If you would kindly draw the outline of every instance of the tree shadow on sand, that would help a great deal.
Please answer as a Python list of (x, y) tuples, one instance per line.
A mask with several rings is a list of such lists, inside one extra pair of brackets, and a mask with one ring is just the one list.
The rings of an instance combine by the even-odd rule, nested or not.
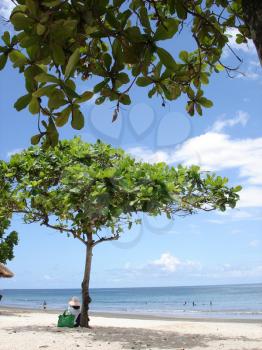
[[(123, 349), (137, 349), (135, 350), (156, 348), (159, 349), (190, 349), (196, 347), (196, 346), (206, 348), (209, 342), (214, 341), (221, 341), (229, 339), (223, 337), (194, 334), (181, 334), (173, 332), (168, 332), (136, 328), (101, 327), (96, 327), (92, 329), (85, 329), (77, 328), (79, 329), (58, 328), (54, 326), (24, 326), (20, 327), (5, 328), (9, 333), (30, 332), (35, 333), (39, 332), (60, 333), (69, 333), (73, 335), (78, 335), (87, 336), (88, 340), (109, 343), (120, 342)], [(248, 340), (243, 337), (240, 338), (243, 340)]]

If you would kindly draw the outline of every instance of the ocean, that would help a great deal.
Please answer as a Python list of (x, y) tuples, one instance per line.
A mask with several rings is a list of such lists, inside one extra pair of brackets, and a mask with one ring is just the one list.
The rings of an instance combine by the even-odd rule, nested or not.
[[(231, 285), (179, 287), (117, 288), (91, 289), (92, 304), (91, 305), (91, 311), (96, 312), (100, 312), (149, 315), (173, 317), (207, 318), (262, 319), (262, 284), (247, 284), (245, 285)], [(3, 297), (0, 305), (6, 306), (31, 308), (38, 309), (42, 308), (43, 301), (46, 301), (48, 309), (65, 309), (68, 301), (72, 296), (82, 297), (80, 289), (8, 289), (5, 290), (0, 290), (0, 293)]]

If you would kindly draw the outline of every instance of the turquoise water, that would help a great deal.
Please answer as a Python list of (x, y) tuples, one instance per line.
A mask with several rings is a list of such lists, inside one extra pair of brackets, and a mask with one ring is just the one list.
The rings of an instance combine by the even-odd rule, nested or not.
[[(247, 285), (200, 286), (192, 287), (127, 288), (111, 289), (92, 289), (91, 292), (92, 299), (91, 310), (99, 312), (131, 313), (135, 314), (154, 315), (180, 317), (209, 317), (258, 319), (262, 319), (262, 284), (251, 284)], [(42, 307), (42, 304), (45, 299), (48, 309), (64, 309), (71, 296), (81, 296), (80, 289), (54, 289), (14, 290), (1, 290), (0, 292), (3, 296), (0, 305), (20, 307), (26, 307), (38, 309)]]

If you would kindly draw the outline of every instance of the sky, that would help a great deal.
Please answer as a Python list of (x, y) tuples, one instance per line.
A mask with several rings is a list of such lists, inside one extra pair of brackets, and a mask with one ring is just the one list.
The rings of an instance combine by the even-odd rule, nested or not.
[[(88, 142), (94, 142), (98, 139), (123, 148), (137, 158), (150, 162), (164, 161), (171, 165), (184, 164), (199, 164), (202, 170), (213, 171), (220, 175), (228, 177), (230, 186), (242, 185), (241, 198), (236, 209), (224, 212), (202, 213), (169, 221), (163, 217), (152, 219), (143, 215), (142, 224), (124, 233), (119, 241), (101, 244), (95, 248), (91, 283), (91, 287), (127, 287), (197, 285), (247, 283), (262, 283), (262, 254), (262, 125), (261, 104), (262, 73), (253, 44), (235, 45), (232, 36), (231, 45), (244, 62), (233, 78), (229, 78), (225, 72), (214, 75), (205, 89), (205, 96), (214, 101), (214, 108), (205, 109), (202, 117), (189, 117), (185, 111), (185, 98), (169, 103), (163, 109), (160, 98), (147, 99), (147, 90), (135, 86), (132, 92), (132, 104), (122, 109), (118, 120), (112, 125), (113, 104), (96, 106), (93, 99), (82, 106), (86, 122), (85, 128), (78, 132), (67, 127), (60, 130), (61, 138), (71, 138), (78, 135)], [(0, 288), (80, 288), (84, 268), (85, 248), (79, 241), (35, 224), (24, 225), (20, 217), (13, 217), (12, 228), (19, 232), (19, 244), (15, 249), (15, 259), (7, 264), (15, 274), (14, 278), (0, 281)], [(25, 92), (23, 80), (10, 64), (0, 74), (0, 158), (6, 161), (14, 154), (29, 146), (31, 136), (37, 133), (37, 119), (26, 110), (17, 113), (12, 104)], [(171, 42), (169, 49), (179, 52), (182, 48), (191, 48), (192, 41), (189, 33), (185, 33), (183, 38), (179, 38), (174, 49)], [(0, 1), (0, 15), (7, 16), (10, 10), (10, 1)], [(223, 53), (223, 62), (235, 65), (235, 61), (229, 51)], [(89, 90), (94, 82), (78, 82), (80, 91)], [(9, 28), (0, 22), (0, 33)]]

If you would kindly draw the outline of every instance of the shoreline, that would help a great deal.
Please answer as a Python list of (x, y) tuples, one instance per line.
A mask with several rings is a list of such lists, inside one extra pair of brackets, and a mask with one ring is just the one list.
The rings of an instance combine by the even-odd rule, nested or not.
[[(200, 323), (202, 322), (215, 323), (231, 323), (262, 324), (262, 319), (249, 318), (239, 318), (201, 317), (185, 317), (153, 315), (143, 314), (128, 313), (110, 312), (90, 312), (90, 317), (96, 317), (110, 319), (119, 319), (149, 321), (157, 321), (184, 322), (196, 322)], [(8, 306), (0, 305), (0, 316), (1, 314), (1, 310), (10, 311), (17, 313), (50, 314), (54, 314), (58, 315), (62, 313), (65, 309), (50, 309), (44, 310), (40, 309), (20, 307), (14, 306)]]

